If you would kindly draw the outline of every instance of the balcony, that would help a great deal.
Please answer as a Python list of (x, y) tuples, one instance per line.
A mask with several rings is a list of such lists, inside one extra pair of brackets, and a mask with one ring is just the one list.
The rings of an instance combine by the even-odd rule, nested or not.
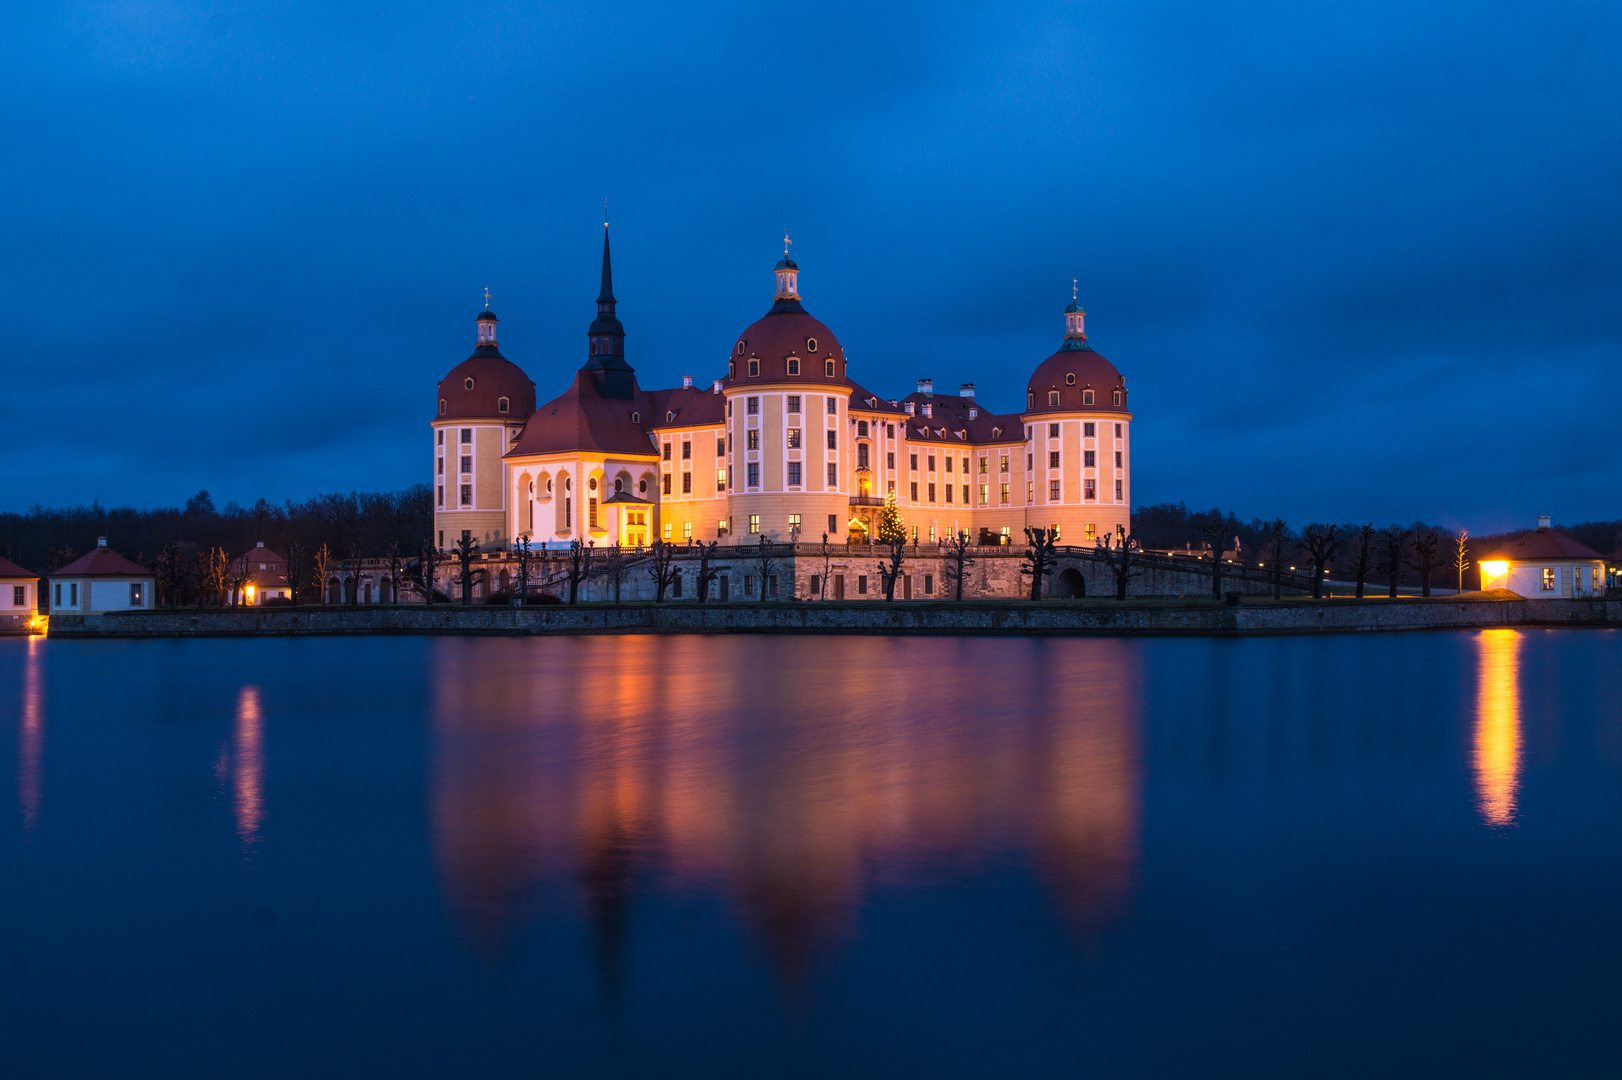
[(852, 495), (849, 500), (849, 505), (854, 506), (883, 506), (886, 500), (882, 497), (866, 495)]

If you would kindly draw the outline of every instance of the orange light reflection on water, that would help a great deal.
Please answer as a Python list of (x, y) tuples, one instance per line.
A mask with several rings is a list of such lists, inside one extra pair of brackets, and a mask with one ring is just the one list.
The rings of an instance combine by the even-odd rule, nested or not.
[(44, 659), (45, 637), (31, 635), (27, 640), (27, 653), (25, 661), (22, 694), (22, 720), (19, 731), (18, 780), (19, 805), (25, 830), (32, 831), (38, 822), (41, 802), (43, 745), (44, 739)]
[(1478, 663), (1478, 687), (1473, 740), (1473, 764), (1478, 805), (1484, 821), (1495, 828), (1514, 824), (1522, 761), (1522, 739), (1520, 721), (1519, 668), (1522, 639), (1520, 632), (1509, 629), (1484, 630), (1477, 639)]
[(787, 981), (798, 982), (819, 943), (848, 931), (855, 908), (875, 886), (907, 885), (1018, 853), (1042, 875), (1059, 910), (1085, 930), (1112, 918), (1129, 894), (1137, 861), (1140, 793), (1139, 679), (1134, 644), (1116, 640), (1044, 643), (925, 639), (660, 637), (649, 636), (501, 642), (445, 639), (435, 659), (433, 822), (436, 851), (448, 896), (482, 941), (494, 946), (510, 923), (527, 916), (540, 881), (563, 882), (583, 896), (607, 964), (612, 965), (625, 908), (639, 883), (723, 893), (757, 931)]
[(258, 839), (264, 814), (263, 791), (263, 725), (259, 686), (240, 687), (233, 728), (233, 804), (238, 836), (245, 850), (251, 849)]

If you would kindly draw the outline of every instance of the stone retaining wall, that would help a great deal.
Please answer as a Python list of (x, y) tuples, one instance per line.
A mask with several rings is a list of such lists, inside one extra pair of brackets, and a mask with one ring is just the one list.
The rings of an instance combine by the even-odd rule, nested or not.
[(399, 634), (825, 633), (960, 635), (1248, 635), (1338, 633), (1521, 626), (1622, 626), (1622, 600), (1523, 600), (1505, 592), (1453, 598), (1313, 601), (1309, 599), (1250, 600), (1234, 608), (1206, 600), (979, 602), (960, 605), (937, 602), (777, 603), (699, 606), (693, 603), (511, 607), (457, 605), (133, 612), (99, 615), (68, 614), (52, 617), (49, 634), (62, 638)]

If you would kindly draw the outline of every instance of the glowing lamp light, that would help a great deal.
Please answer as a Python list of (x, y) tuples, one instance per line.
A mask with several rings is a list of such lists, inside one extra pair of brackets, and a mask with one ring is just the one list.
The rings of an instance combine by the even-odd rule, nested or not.
[(245, 590), (247, 598), (251, 602), (255, 593), (255, 587), (252, 585), (248, 585)]
[(1486, 577), (1493, 578), (1502, 576), (1509, 571), (1509, 562), (1502, 560), (1489, 560), (1481, 562), (1480, 567)]

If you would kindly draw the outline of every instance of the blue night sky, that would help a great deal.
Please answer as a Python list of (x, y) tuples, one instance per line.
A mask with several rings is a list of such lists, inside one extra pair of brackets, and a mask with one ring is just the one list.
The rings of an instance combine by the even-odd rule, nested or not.
[(808, 308), (837, 332), (862, 383), (895, 397), (926, 375), (946, 389), (971, 379), (990, 408), (1018, 409), (1029, 370), (1056, 348), (1075, 276), (1094, 346), (1122, 370), (1133, 392), (1136, 502), (1175, 501), (1306, 520), (1432, 521), (1476, 530), (1621, 515), (1615, 414), (1622, 388), (1622, 22), (1615, 4), (1396, 4), (1017, 3), (843, 4), (198, 3), (84, 2), (7, 5), (0, 19), (1, 419), (0, 506), (176, 503), (203, 487), (220, 503), (425, 482), (435, 381), (470, 352), (483, 287), (491, 287), (504, 350), (550, 399), (584, 360), (607, 196), (628, 354), (646, 386), (717, 377), (736, 334), (771, 304), (770, 270), (790, 229)]

